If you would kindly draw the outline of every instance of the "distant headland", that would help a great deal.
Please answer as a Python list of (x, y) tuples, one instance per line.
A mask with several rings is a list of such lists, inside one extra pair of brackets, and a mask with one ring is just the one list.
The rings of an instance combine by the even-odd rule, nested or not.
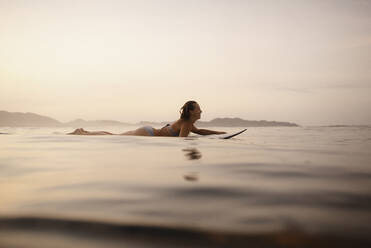
[[(13, 127), (83, 127), (87, 127), (92, 126), (96, 127), (103, 126), (128, 126), (149, 125), (158, 126), (165, 125), (170, 122), (152, 122), (144, 121), (137, 123), (129, 123), (112, 120), (101, 120), (87, 121), (82, 119), (78, 119), (69, 122), (63, 123), (55, 119), (33, 113), (10, 112), (4, 111), (0, 111), (0, 126)], [(196, 126), (204, 127), (208, 126), (221, 127), (271, 127), (278, 126), (293, 127), (300, 126), (296, 124), (288, 122), (283, 122), (260, 120), (246, 120), (239, 118), (216, 118), (210, 121), (198, 121)]]

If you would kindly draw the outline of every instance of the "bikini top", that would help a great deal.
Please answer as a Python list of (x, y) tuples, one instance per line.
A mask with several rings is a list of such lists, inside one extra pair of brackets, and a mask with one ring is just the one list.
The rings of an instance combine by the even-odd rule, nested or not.
[(174, 129), (170, 126), (172, 125), (168, 124), (164, 127), (168, 129), (169, 133), (173, 136), (179, 136), (180, 130), (178, 132), (174, 131)]

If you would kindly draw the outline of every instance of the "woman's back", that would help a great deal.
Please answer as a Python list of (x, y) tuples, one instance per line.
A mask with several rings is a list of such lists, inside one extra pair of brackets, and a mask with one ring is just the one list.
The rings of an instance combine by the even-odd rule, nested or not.
[(171, 124), (167, 124), (167, 125), (158, 130), (158, 136), (179, 136), (179, 135), (181, 128), (181, 124), (182, 120), (181, 119)]

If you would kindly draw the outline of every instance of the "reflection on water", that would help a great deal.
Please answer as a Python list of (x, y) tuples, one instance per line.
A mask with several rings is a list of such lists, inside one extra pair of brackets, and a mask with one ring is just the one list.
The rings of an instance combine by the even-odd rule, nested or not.
[(192, 172), (187, 174), (185, 176), (184, 174), (184, 179), (188, 181), (194, 182), (199, 180), (198, 173), (196, 172)]
[[(201, 152), (198, 149), (194, 148), (184, 148), (186, 149), (182, 149), (186, 158), (189, 160), (199, 160), (202, 156)], [(183, 177), (186, 181), (193, 182), (199, 181), (199, 172), (192, 172), (185, 174)]]
[[(249, 129), (249, 135), (241, 134), (238, 139), (223, 140), (204, 137), (178, 138), (154, 137), (94, 136), (88, 137), (59, 135), (67, 130), (21, 129), (0, 130), (13, 134), (0, 136), (0, 247), (39, 247), (33, 235), (46, 241), (46, 247), (85, 247), (81, 244), (87, 241), (86, 247), (172, 247), (178, 247), (289, 247), (342, 247), (370, 247), (371, 191), (371, 141), (364, 137), (371, 137), (371, 129), (339, 128), (299, 128), (279, 128)], [(100, 246), (94, 242), (93, 237), (102, 241)]]
[(201, 158), (202, 156), (201, 152), (198, 149), (194, 148), (186, 148), (181, 150), (184, 152), (185, 152), (185, 156), (190, 160), (197, 160)]

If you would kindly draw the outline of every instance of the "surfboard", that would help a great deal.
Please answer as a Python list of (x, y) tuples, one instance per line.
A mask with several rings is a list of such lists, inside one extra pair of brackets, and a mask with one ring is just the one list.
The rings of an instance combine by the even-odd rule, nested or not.
[(222, 139), (229, 139), (238, 135), (246, 131), (248, 129), (244, 129), (236, 133), (231, 134), (227, 134), (218, 138)]

